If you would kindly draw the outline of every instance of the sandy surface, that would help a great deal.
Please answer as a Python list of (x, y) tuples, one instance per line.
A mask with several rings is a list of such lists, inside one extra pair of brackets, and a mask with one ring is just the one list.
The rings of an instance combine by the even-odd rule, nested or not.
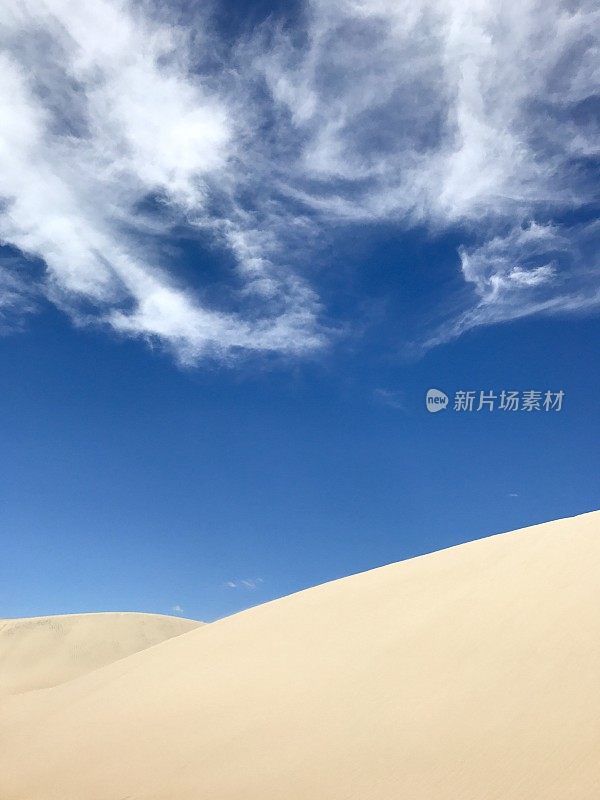
[(320, 586), (186, 633), (55, 687), (5, 698), (0, 704), (0, 797), (4, 800), (352, 800), (591, 800), (600, 797), (600, 513), (594, 513), (501, 535)]
[(199, 623), (180, 618), (160, 615), (132, 613), (98, 613), (0, 620), (0, 693), (19, 693), (34, 689), (53, 687), (170, 638), (198, 627)]

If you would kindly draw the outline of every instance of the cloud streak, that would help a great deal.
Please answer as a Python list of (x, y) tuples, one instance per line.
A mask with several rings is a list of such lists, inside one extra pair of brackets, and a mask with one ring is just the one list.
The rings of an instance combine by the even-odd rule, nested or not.
[(261, 578), (247, 578), (243, 579), (229, 580), (224, 583), (224, 588), (237, 589), (243, 589), (249, 591), (255, 591), (265, 581)]

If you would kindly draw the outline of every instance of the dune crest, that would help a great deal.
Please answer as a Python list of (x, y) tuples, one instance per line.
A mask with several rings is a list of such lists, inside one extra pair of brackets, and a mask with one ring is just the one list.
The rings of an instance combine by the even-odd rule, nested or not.
[(600, 795), (600, 516), (597, 512), (484, 539), (326, 584), (241, 613), (133, 655), (47, 691), (11, 699), (0, 715), (0, 796), (5, 800), (234, 800), (564, 800), (589, 800)]
[(81, 614), (0, 620), (0, 693), (12, 694), (56, 686), (177, 635), (195, 629), (200, 623), (176, 617), (151, 614), (109, 613)]

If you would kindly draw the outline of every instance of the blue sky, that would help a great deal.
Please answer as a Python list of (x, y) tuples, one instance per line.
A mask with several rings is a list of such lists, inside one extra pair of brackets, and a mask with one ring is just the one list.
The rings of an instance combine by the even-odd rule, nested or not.
[[(2, 371), (0, 526), (5, 557), (0, 568), (0, 617), (100, 610), (144, 610), (211, 619), (320, 582), (481, 536), (598, 508), (600, 375), (598, 368), (600, 286), (595, 146), (597, 23), (592, 3), (551, 4), (542, 16), (535, 4), (404, 3), (372, 0), (283, 4), (215, 4), (211, 9), (96, 0), (84, 7), (62, 0), (8, 3), (1, 13), (0, 129), (0, 367)], [(456, 413), (451, 403), (458, 390), (565, 391), (561, 411)], [(432, 386), (449, 394), (449, 408), (429, 414), (423, 398)]]

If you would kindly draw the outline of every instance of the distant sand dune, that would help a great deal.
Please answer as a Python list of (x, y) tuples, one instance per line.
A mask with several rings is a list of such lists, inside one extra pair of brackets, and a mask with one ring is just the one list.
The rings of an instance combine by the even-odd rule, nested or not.
[(55, 686), (177, 635), (198, 627), (199, 623), (184, 619), (160, 615), (131, 613), (98, 613), (16, 619), (12, 620), (0, 620), (0, 692), (16, 693)]
[(501, 535), (333, 582), (247, 611), (164, 642), (51, 689), (5, 698), (0, 705), (0, 797), (4, 800), (348, 800), (594, 800), (600, 797), (600, 513), (594, 513)]

